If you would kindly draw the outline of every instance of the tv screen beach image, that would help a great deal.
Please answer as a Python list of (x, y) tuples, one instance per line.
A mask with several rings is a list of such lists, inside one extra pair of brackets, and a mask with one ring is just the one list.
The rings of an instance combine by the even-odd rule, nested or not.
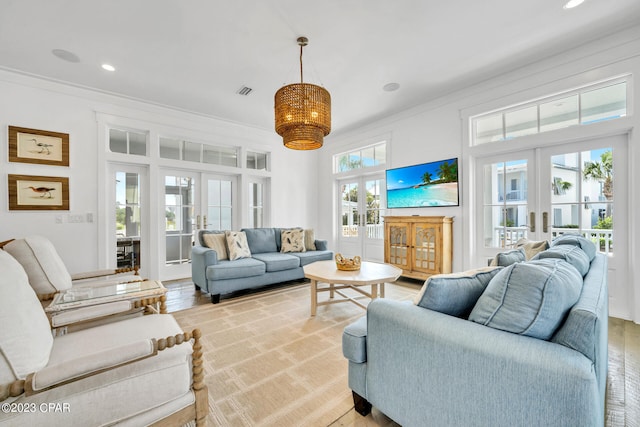
[(427, 207), (444, 206), (458, 206), (459, 202), (458, 187), (458, 169), (457, 158), (387, 170), (386, 174), (387, 196), (387, 208)]

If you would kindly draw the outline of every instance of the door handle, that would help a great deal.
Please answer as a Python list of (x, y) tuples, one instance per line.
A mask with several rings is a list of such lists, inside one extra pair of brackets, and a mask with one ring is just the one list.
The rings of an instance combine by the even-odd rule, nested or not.
[(546, 233), (548, 232), (548, 212), (543, 212), (543, 217), (542, 222), (543, 232)]
[(532, 233), (535, 232), (536, 227), (535, 224), (535, 212), (531, 211), (529, 215), (529, 226), (530, 230)]
[(207, 229), (207, 217), (205, 214), (203, 217), (203, 229)]
[(197, 215), (196, 220), (196, 229), (200, 229), (201, 228), (200, 226), (201, 222), (200, 219), (201, 221), (200, 215)]

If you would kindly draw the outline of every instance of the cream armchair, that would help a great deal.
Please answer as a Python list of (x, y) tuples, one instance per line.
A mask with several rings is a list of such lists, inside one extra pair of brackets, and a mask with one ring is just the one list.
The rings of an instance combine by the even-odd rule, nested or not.
[(71, 275), (59, 255), (54, 246), (45, 236), (30, 236), (24, 238), (10, 240), (2, 243), (2, 248), (16, 259), (24, 268), (29, 278), (30, 283), (41, 301), (50, 300), (58, 292), (70, 289), (73, 286), (85, 286), (102, 285), (110, 283), (119, 283), (144, 280), (138, 275), (138, 272), (131, 269), (111, 269), (87, 272)]
[(161, 314), (134, 318), (83, 330), (54, 338), (51, 333), (48, 321), (21, 265), (7, 253), (0, 251), (0, 376), (0, 426), (33, 425), (61, 426), (80, 425), (84, 426), (121, 425), (182, 425), (195, 419), (197, 426), (203, 426), (208, 410), (207, 389), (203, 381), (202, 355), (199, 330), (184, 334), (172, 316)]

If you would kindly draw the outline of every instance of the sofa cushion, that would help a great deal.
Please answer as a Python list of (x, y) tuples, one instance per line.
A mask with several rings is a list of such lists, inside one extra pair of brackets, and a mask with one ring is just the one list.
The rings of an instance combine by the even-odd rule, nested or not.
[(9, 253), (0, 250), (0, 326), (0, 385), (5, 385), (17, 379), (24, 379), (26, 375), (36, 371), (47, 365), (53, 343), (53, 339), (48, 320), (36, 295), (30, 285), (24, 269)]
[(270, 272), (286, 270), (296, 268), (300, 266), (300, 258), (287, 254), (274, 252), (272, 253), (266, 253), (252, 254), (252, 258), (264, 262), (266, 266), (266, 272)]
[(522, 262), (526, 260), (525, 250), (522, 248), (518, 248), (496, 254), (490, 265), (493, 266), (499, 266), (504, 267), (508, 266), (517, 262)]
[(229, 259), (233, 261), (238, 259), (251, 257), (251, 252), (247, 241), (246, 234), (241, 231), (225, 231), (227, 246), (229, 253)]
[(8, 252), (22, 265), (28, 276), (30, 284), (38, 295), (49, 294), (68, 289), (72, 286), (72, 279), (63, 262), (52, 243), (47, 238), (40, 236), (30, 236), (23, 239), (17, 239), (4, 246), (4, 250)]
[(367, 319), (366, 315), (361, 317), (356, 321), (345, 327), (342, 336), (342, 349), (344, 357), (353, 362), (358, 363), (366, 362)]
[(300, 266), (304, 267), (305, 266), (314, 262), (324, 260), (333, 260), (333, 252), (326, 250), (315, 250), (317, 251), (295, 252), (289, 254), (300, 259)]
[(501, 270), (489, 283), (470, 314), (469, 320), (497, 329), (541, 339), (549, 339), (560, 325), (571, 307), (575, 304), (580, 295), (582, 286), (582, 277), (575, 267), (561, 259), (551, 258), (514, 264)]
[(202, 239), (205, 244), (205, 246), (216, 251), (218, 260), (229, 260), (227, 245), (226, 235), (221, 233), (207, 233), (202, 235)]
[(552, 241), (551, 244), (552, 247), (560, 245), (570, 245), (579, 246), (587, 255), (590, 262), (594, 259), (597, 249), (594, 243), (590, 240), (586, 238), (581, 235), (573, 233), (564, 233)]
[(219, 280), (243, 278), (253, 276), (258, 276), (264, 274), (266, 271), (266, 266), (264, 262), (251, 258), (244, 258), (233, 261), (226, 260), (214, 265), (209, 265), (206, 269), (206, 276), (207, 280)]
[(250, 229), (241, 229), (246, 235), (247, 240), (251, 253), (252, 254), (265, 253), (278, 252), (277, 246), (276, 244), (275, 229), (271, 228), (254, 228)]
[(530, 260), (538, 253), (547, 249), (550, 247), (549, 242), (545, 240), (541, 241), (536, 241), (530, 240), (526, 238), (521, 238), (515, 243), (515, 248), (522, 248), (524, 251), (526, 260)]
[(467, 316), (472, 309), (490, 281), (503, 267), (486, 267), (484, 268), (457, 273), (433, 275), (426, 280), (421, 290), (414, 299), (414, 304), (421, 307), (458, 317)]
[(281, 252), (305, 252), (306, 250), (304, 244), (304, 230), (300, 229), (291, 229), (287, 230), (281, 230)]
[(588, 255), (579, 246), (567, 245), (558, 245), (541, 252), (534, 256), (533, 260), (539, 259), (554, 258), (563, 259), (575, 267), (579, 271), (582, 276), (585, 276), (589, 270), (590, 262)]

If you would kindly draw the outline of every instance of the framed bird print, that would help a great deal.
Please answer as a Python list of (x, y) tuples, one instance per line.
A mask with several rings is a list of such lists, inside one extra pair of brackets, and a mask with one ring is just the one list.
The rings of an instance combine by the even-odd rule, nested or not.
[(9, 161), (13, 162), (17, 162), (41, 164), (61, 166), (69, 166), (69, 134), (17, 127), (9, 125), (8, 130), (9, 141), (8, 145), (9, 149)]
[(22, 175), (16, 175), (8, 174), (8, 181), (9, 210), (69, 210), (69, 177), (57, 177)]

